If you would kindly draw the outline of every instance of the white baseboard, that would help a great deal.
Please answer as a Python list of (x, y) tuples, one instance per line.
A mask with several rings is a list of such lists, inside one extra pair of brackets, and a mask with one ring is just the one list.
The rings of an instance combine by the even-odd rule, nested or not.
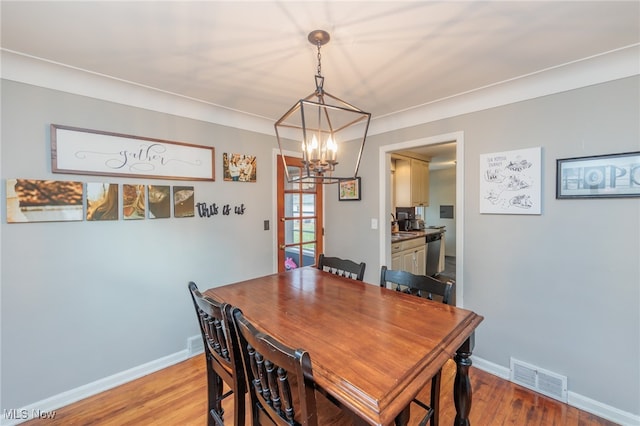
[(568, 404), (572, 406), (624, 426), (640, 426), (640, 416), (620, 410), (616, 408), (602, 403), (573, 392), (568, 392)]
[[(5, 426), (13, 426), (32, 419), (40, 413), (51, 413), (60, 408), (78, 401), (157, 371), (185, 360), (189, 358), (189, 354), (186, 349), (167, 356), (96, 381), (42, 400), (21, 408), (10, 413), (5, 412), (0, 419), (0, 425)], [(6, 418), (10, 415), (15, 418)]]
[[(16, 419), (7, 419), (4, 412), (0, 422), (0, 426), (13, 426), (32, 419), (35, 413), (49, 413), (70, 404), (170, 366), (187, 359), (192, 356), (187, 349), (93, 382), (34, 403), (17, 410), (14, 415), (22, 418)], [(568, 397), (568, 405), (572, 406), (624, 426), (640, 426), (640, 416), (620, 410), (614, 407), (607, 405), (570, 391)], [(510, 369), (477, 357), (472, 357), (473, 366), (488, 373), (509, 381)]]
[(510, 369), (491, 362), (475, 356), (472, 356), (472, 365), (477, 368), (493, 375), (501, 378), (509, 381), (510, 375)]
[[(640, 415), (629, 413), (616, 408), (591, 399), (574, 392), (568, 391), (568, 405), (624, 426), (640, 426)], [(510, 369), (477, 357), (472, 355), (472, 365), (477, 368), (491, 374), (506, 380), (510, 380)]]

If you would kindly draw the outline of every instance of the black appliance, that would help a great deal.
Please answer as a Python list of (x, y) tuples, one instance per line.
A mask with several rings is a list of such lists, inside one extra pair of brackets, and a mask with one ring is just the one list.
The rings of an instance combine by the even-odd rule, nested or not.
[(412, 222), (415, 218), (415, 207), (396, 207), (396, 219), (398, 222), (400, 232), (401, 231), (407, 231), (412, 229)]

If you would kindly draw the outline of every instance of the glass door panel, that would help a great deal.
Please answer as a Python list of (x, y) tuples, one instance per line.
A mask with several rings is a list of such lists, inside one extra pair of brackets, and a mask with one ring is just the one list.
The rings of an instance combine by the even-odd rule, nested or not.
[[(278, 229), (278, 272), (299, 267), (314, 265), (322, 245), (322, 186), (314, 183), (287, 182), (282, 162), (278, 160), (278, 214), (279, 218)], [(302, 165), (299, 159), (287, 157), (287, 165), (290, 176), (300, 176), (302, 171)]]

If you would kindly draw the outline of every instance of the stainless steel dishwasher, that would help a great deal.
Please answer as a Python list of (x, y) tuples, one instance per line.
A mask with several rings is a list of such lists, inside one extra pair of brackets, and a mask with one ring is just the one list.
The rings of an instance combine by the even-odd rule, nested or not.
[(433, 276), (437, 275), (441, 272), (440, 267), (440, 262), (441, 240), (444, 232), (436, 232), (438, 233), (428, 234), (426, 237), (427, 248), (426, 253), (426, 275)]

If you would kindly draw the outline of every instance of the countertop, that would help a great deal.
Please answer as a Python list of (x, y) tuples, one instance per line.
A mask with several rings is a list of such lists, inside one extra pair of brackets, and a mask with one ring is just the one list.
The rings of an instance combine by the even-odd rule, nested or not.
[(397, 233), (392, 233), (391, 241), (392, 243), (419, 238), (423, 238), (429, 235), (445, 232), (445, 227), (438, 227), (436, 228), (426, 228), (423, 230), (401, 231)]

